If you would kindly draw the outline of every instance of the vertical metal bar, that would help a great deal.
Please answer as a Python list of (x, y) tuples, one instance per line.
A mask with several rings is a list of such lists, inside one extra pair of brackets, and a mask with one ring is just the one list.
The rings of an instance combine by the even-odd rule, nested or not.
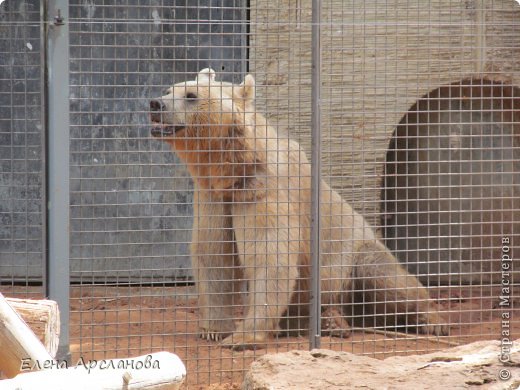
[(319, 348), (321, 344), (320, 340), (321, 332), (320, 259), (320, 200), (321, 178), (321, 76), (321, 39), (320, 34), (321, 12), (321, 0), (312, 0), (312, 63), (311, 67), (312, 75), (311, 79), (312, 83), (311, 100), (311, 134), (312, 138), (311, 143), (311, 172), (312, 176), (311, 181), (311, 261), (312, 265), (311, 272), (310, 329), (310, 348)]
[(46, 295), (48, 290), (47, 285), (47, 263), (46, 259), (47, 249), (47, 185), (46, 181), (47, 153), (46, 147), (47, 143), (47, 116), (46, 77), (46, 26), (47, 16), (46, 1), (40, 1), (40, 64), (42, 64), (40, 67), (40, 111), (42, 158), (42, 182), (41, 218), (42, 224), (42, 251), (41, 253), (43, 266), (42, 273), (42, 290)]
[(47, 27), (46, 32), (46, 83), (47, 121), (46, 125), (47, 133), (47, 229), (47, 256), (46, 293), (49, 298), (57, 301), (60, 309), (60, 342), (56, 358), (70, 360), (69, 337), (69, 38), (68, 15), (68, 0), (48, 0), (45, 23)]
[(246, 0), (242, 2), (241, 1), (240, 5), (242, 9), (241, 28), (242, 52), (241, 63), (242, 61), (241, 70), (241, 78), (245, 77), (245, 76), (249, 71), (249, 66), (250, 32), (250, 8), (251, 10), (250, 0)]

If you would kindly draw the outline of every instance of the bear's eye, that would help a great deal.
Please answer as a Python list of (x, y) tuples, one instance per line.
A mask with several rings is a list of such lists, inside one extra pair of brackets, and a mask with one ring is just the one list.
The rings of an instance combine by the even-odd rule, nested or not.
[(189, 92), (186, 95), (186, 99), (192, 101), (197, 99), (197, 95), (195, 93)]

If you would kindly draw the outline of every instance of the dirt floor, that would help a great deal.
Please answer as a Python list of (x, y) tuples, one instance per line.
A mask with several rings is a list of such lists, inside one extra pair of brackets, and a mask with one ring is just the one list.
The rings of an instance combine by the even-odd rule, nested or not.
[[(79, 360), (130, 357), (164, 350), (176, 353), (187, 366), (187, 389), (239, 389), (244, 375), (252, 361), (263, 354), (310, 348), (307, 336), (274, 338), (266, 349), (238, 352), (222, 348), (217, 343), (200, 340), (197, 336), (197, 304), (193, 286), (179, 287), (118, 287), (85, 285), (71, 287), (71, 318), (70, 339), (73, 364)], [(500, 305), (500, 291), (498, 287), (453, 286), (428, 289), (437, 302), (441, 311), (450, 324), (450, 337), (437, 337), (358, 329), (346, 338), (326, 337), (321, 338), (321, 348), (351, 352), (381, 359), (391, 356), (429, 353), (442, 349), (479, 340), (496, 340), (501, 338), (501, 313), (506, 309), (513, 317), (510, 322), (511, 339), (519, 338), (520, 334), (520, 312), (513, 316), (514, 301), (506, 308)], [(12, 291), (0, 288), (6, 296), (20, 296)], [(34, 296), (38, 298), (38, 293), (26, 294)]]
[[(71, 346), (73, 361), (81, 356), (85, 359), (135, 356), (154, 351), (167, 350), (178, 354), (187, 366), (187, 383), (189, 388), (206, 389), (229, 389), (240, 388), (244, 374), (253, 360), (267, 352), (277, 352), (309, 348), (308, 337), (280, 337), (271, 341), (267, 348), (254, 351), (235, 352), (219, 347), (217, 343), (197, 339), (197, 303), (193, 287), (130, 287), (126, 288), (81, 286), (72, 288), (71, 307)], [(431, 296), (436, 297), (440, 308), (451, 325), (449, 337), (428, 337), (411, 334), (375, 332), (371, 330), (356, 330), (347, 338), (322, 337), (321, 348), (352, 352), (382, 359), (391, 356), (427, 353), (452, 346), (487, 339), (499, 339), (501, 334), (501, 315), (503, 308), (499, 306), (500, 289), (488, 287), (452, 287), (430, 288)], [(513, 328), (512, 340), (520, 335), (520, 314), (510, 324)], [(512, 312), (512, 304), (508, 310)]]

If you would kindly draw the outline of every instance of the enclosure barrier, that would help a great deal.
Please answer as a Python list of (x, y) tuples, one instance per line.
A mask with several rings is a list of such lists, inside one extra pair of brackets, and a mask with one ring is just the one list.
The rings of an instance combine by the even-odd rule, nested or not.
[[(513, 316), (520, 265), (517, 259), (520, 225), (520, 7), (515, 0), (424, 1), (396, 0), (369, 2), (358, 0), (237, 0), (188, 2), (179, 0), (69, 0), (5, 0), (0, 6), (0, 291), (7, 296), (57, 299), (63, 317), (60, 355), (73, 361), (143, 355), (165, 350), (177, 353), (186, 364), (188, 388), (213, 384), (239, 384), (251, 362), (263, 354), (317, 346), (375, 357), (425, 353), (478, 340), (499, 339), (503, 346), (518, 337), (519, 321)], [(157, 137), (172, 117), (161, 108), (175, 101), (185, 120), (209, 93), (220, 105), (199, 129), (212, 127), (212, 133), (193, 133), (192, 166), (180, 144), (172, 145)], [(230, 179), (227, 191), (258, 183), (251, 199), (245, 200), (200, 192), (204, 180)], [(211, 68), (200, 75), (198, 87), (172, 100), (165, 88), (198, 78), (199, 71)], [(239, 338), (248, 334), (254, 339), (243, 352), (224, 347), (215, 339), (244, 347)], [(246, 150), (256, 155), (249, 165), (223, 156)], [(234, 122), (229, 133), (224, 133), (226, 116), (233, 107)], [(209, 140), (214, 154), (204, 161), (203, 145)], [(247, 333), (241, 320), (248, 315), (254, 331)], [(250, 224), (276, 220), (265, 229)], [(275, 298), (263, 302), (262, 287)], [(243, 211), (255, 199), (255, 213)], [(226, 178), (218, 174), (234, 164)], [(224, 140), (215, 143), (215, 134), (224, 134)], [(208, 260), (210, 274), (200, 263)], [(209, 174), (197, 177), (198, 168)]]

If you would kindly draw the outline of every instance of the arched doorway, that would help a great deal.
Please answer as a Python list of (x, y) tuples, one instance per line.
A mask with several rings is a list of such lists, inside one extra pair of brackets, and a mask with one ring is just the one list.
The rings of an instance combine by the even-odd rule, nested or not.
[(418, 274), (423, 283), (480, 283), (500, 280), (500, 272), (503, 242), (508, 241), (510, 247), (517, 246), (520, 233), (520, 88), (499, 82), (483, 79), (469, 79), (436, 89), (419, 99), (404, 116), (394, 131), (387, 154), (381, 199), (383, 235), (387, 245), (410, 271)]

